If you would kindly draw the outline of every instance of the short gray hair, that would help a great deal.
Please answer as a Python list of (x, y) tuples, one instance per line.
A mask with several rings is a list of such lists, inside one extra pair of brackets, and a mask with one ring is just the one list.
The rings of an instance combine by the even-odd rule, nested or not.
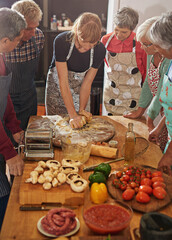
[(42, 12), (39, 6), (34, 1), (30, 0), (21, 0), (16, 2), (12, 5), (11, 9), (15, 10), (21, 13), (26, 19), (27, 20), (31, 21), (32, 22), (36, 22), (36, 21), (40, 22), (42, 18)]
[(144, 22), (137, 28), (136, 35), (137, 41), (142, 41), (140, 40), (144, 37), (146, 37), (147, 40), (150, 40), (150, 31), (149, 31), (152, 25), (159, 17), (160, 16), (156, 16), (148, 19)]
[(150, 30), (150, 38), (152, 43), (156, 45), (158, 45), (163, 49), (167, 50), (171, 48), (172, 46), (172, 12), (166, 12), (168, 13), (163, 13), (160, 17), (152, 26)]
[(9, 38), (12, 42), (18, 35), (19, 37), (21, 30), (25, 29), (27, 25), (23, 16), (19, 13), (14, 10), (12, 10), (8, 8), (0, 8), (0, 39), (4, 38), (5, 37)]
[(138, 23), (139, 17), (138, 12), (131, 8), (127, 7), (122, 7), (124, 8), (119, 9), (115, 15), (114, 18), (114, 24), (119, 27), (122, 28), (127, 28), (131, 30), (132, 31), (133, 31)]

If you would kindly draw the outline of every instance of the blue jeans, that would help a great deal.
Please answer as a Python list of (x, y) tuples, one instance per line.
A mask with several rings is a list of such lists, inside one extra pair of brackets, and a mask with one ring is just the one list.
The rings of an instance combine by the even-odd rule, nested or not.
[(6, 209), (9, 197), (9, 195), (7, 195), (5, 196), (0, 198), (0, 231), (1, 229), (1, 228), (3, 221)]

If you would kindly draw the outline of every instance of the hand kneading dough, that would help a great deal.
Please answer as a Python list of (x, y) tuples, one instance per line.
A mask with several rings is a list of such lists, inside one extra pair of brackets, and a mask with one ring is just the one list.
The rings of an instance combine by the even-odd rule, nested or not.
[(104, 146), (96, 145), (92, 144), (91, 147), (91, 155), (99, 156), (102, 157), (111, 158), (115, 158), (117, 153), (117, 148), (113, 148)]

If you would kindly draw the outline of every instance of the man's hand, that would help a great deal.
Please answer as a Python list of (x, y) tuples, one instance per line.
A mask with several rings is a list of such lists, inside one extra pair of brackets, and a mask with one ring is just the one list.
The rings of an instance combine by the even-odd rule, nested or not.
[(22, 175), (24, 167), (24, 163), (22, 159), (19, 155), (16, 155), (16, 156), (12, 158), (7, 160), (6, 162), (9, 168), (10, 174), (15, 176), (19, 176)]
[(23, 130), (20, 132), (18, 132), (14, 134), (13, 133), (13, 137), (16, 143), (17, 142), (18, 144), (22, 144), (24, 139), (24, 131)]

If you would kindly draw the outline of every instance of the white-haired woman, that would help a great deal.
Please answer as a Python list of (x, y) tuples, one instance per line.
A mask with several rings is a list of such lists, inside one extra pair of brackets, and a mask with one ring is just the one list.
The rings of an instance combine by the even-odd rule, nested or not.
[[(150, 134), (149, 139), (153, 141), (158, 139), (157, 138), (157, 137), (162, 130), (165, 124), (167, 128), (169, 140), (166, 146), (165, 152), (158, 165), (159, 168), (170, 175), (172, 175), (172, 120), (172, 61), (171, 61), (168, 69), (166, 75), (165, 73), (162, 85), (162, 90), (160, 94), (160, 99), (159, 99), (161, 104), (164, 109), (164, 116), (160, 123), (158, 125)], [(162, 15), (152, 26), (150, 30), (150, 39), (151, 41), (154, 45), (159, 53), (163, 56), (169, 59), (172, 59), (172, 12), (167, 12)]]
[(82, 121), (82, 117), (78, 114), (85, 115), (86, 119), (91, 117), (89, 110), (88, 102), (92, 83), (100, 65), (103, 61), (105, 54), (105, 49), (102, 43), (99, 43), (101, 35), (101, 22), (97, 14), (86, 12), (78, 17), (74, 23), (72, 30), (60, 34), (55, 38), (52, 63), (48, 73), (46, 87), (46, 96), (45, 100), (46, 112), (47, 115), (53, 115), (57, 114), (62, 115), (68, 113), (70, 118), (70, 125), (74, 128), (81, 128), (85, 122)]
[[(159, 101), (159, 97), (161, 90), (163, 78), (168, 68), (170, 61), (169, 59), (163, 57), (155, 48), (153, 44), (149, 41), (150, 28), (154, 22), (158, 19), (158, 16), (148, 19), (138, 27), (136, 34), (137, 39), (141, 44), (143, 48), (147, 54), (147, 75), (141, 91), (141, 93), (138, 105), (140, 105), (138, 109), (124, 116), (131, 119), (140, 118), (144, 113), (148, 106), (147, 115), (148, 115), (147, 122), (149, 130), (150, 132), (154, 127), (153, 121), (158, 115), (162, 109), (162, 107)], [(163, 152), (167, 142), (167, 135), (168, 137), (166, 127), (159, 137), (158, 141), (161, 149)]]
[(138, 23), (139, 16), (137, 12), (131, 8), (125, 7), (117, 11), (114, 18), (114, 31), (102, 37), (102, 41), (105, 46), (107, 50), (107, 53), (105, 61), (107, 65), (107, 78), (105, 78), (105, 81), (103, 93), (103, 101), (105, 109), (103, 112), (104, 115), (122, 115), (127, 113), (138, 108), (138, 102), (140, 95), (141, 89), (141, 85), (144, 81), (146, 76), (146, 59), (147, 57), (145, 51), (141, 47), (140, 42), (136, 41), (135, 33), (133, 32), (135, 28)]

